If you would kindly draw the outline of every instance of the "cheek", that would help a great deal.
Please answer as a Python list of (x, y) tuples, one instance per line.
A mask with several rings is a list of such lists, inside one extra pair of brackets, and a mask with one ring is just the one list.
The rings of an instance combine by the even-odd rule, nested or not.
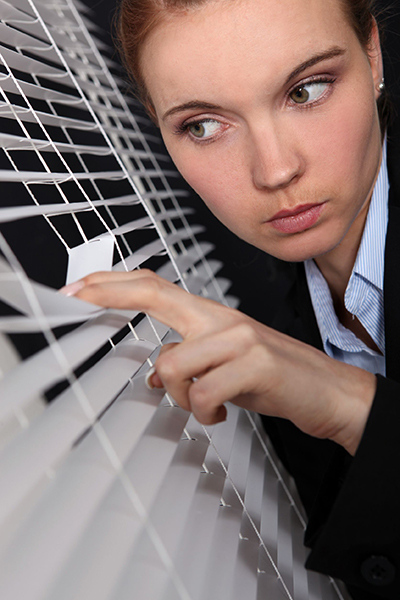
[(237, 210), (238, 191), (242, 191), (243, 186), (242, 182), (243, 176), (238, 171), (238, 164), (234, 165), (232, 160), (222, 160), (220, 155), (214, 159), (210, 158), (208, 152), (176, 152), (172, 149), (168, 148), (177, 168), (183, 177), (202, 199), (212, 213), (228, 227), (232, 227)]
[[(314, 140), (315, 164), (319, 163), (322, 171), (321, 175), (341, 187), (351, 184), (364, 185), (369, 188), (369, 180), (373, 175), (376, 169), (376, 162), (379, 156), (380, 140), (380, 132), (377, 123), (375, 104), (369, 100), (364, 103), (353, 101), (343, 105), (341, 110), (335, 112), (334, 118), (328, 119), (326, 127), (319, 127), (311, 134)], [(375, 147), (377, 151), (372, 151)]]

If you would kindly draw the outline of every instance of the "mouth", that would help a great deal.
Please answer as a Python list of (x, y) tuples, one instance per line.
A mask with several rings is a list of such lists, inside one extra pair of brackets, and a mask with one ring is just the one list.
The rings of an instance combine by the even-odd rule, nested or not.
[(298, 233), (306, 230), (312, 227), (317, 222), (325, 204), (325, 202), (317, 204), (312, 204), (300, 205), (290, 210), (282, 210), (275, 214), (268, 222), (274, 229), (283, 233)]

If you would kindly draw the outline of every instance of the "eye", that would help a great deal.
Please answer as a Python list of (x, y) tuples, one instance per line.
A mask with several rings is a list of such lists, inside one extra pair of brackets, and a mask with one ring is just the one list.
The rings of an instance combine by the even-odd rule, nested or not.
[(207, 119), (199, 122), (190, 123), (186, 126), (189, 132), (195, 137), (201, 139), (209, 138), (220, 130), (221, 125), (217, 120)]
[(314, 82), (309, 82), (295, 88), (289, 95), (292, 100), (297, 104), (301, 104), (310, 103), (317, 100), (325, 92), (331, 81), (316, 81)]

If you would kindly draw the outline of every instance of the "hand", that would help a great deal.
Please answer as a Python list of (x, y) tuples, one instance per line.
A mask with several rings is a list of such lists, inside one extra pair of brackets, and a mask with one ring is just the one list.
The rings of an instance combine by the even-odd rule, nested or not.
[(156, 361), (156, 372), (152, 378), (152, 384), (160, 388), (162, 384), (182, 408), (192, 411), (201, 424), (213, 424), (226, 419), (225, 402), (230, 401), (244, 408), (264, 414), (289, 419), (303, 431), (315, 437), (332, 439), (354, 454), (361, 438), (376, 389), (376, 377), (361, 369), (334, 360), (318, 350), (267, 327), (237, 311), (210, 300), (191, 295), (147, 269), (128, 273), (100, 272), (86, 277), (69, 288), (77, 298), (105, 307), (138, 310), (146, 313), (174, 329), (183, 337), (183, 343), (165, 346)]

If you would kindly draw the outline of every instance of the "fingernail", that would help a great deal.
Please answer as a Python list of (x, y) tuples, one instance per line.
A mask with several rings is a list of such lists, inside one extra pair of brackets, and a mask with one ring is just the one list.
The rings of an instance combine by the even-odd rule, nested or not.
[(152, 384), (151, 379), (151, 377), (155, 374), (156, 370), (154, 366), (150, 368), (145, 377), (145, 383), (146, 387), (150, 390), (152, 390), (156, 387)]
[(71, 284), (64, 286), (58, 290), (61, 293), (67, 296), (73, 296), (78, 292), (84, 287), (84, 283), (80, 280)]

